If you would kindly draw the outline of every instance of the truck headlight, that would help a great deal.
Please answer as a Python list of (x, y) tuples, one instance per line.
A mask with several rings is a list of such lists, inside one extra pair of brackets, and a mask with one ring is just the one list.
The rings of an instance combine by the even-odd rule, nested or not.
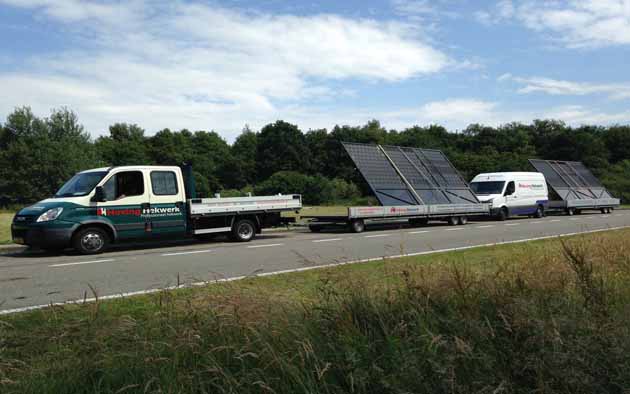
[(53, 208), (40, 215), (36, 221), (37, 222), (42, 222), (51, 221), (57, 219), (61, 213), (62, 213), (63, 209), (62, 207), (56, 207), (58, 208)]

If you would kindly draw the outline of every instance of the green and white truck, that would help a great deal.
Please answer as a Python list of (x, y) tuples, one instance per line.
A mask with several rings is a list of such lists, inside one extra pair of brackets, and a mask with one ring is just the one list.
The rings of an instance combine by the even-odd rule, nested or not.
[(78, 173), (62, 186), (54, 196), (18, 211), (12, 223), (12, 238), (15, 243), (51, 250), (58, 250), (70, 247), (83, 254), (97, 254), (105, 251), (110, 244), (128, 240), (147, 240), (165, 237), (177, 238), (206, 236), (210, 234), (228, 233), (234, 241), (246, 242), (251, 240), (264, 228), (278, 225), (286, 220), (280, 216), (282, 211), (292, 211), (300, 209), (302, 204), (300, 195), (283, 195), (225, 198), (197, 198), (191, 168), (187, 166), (123, 166), (117, 167), (92, 169)]

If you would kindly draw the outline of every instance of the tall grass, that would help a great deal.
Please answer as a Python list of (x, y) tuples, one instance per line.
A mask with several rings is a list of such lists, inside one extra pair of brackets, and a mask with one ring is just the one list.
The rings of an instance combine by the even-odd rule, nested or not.
[[(152, 296), (75, 307), (53, 308), (0, 320), (0, 391), (10, 393), (490, 393), (628, 393), (630, 379), (630, 232), (618, 232), (543, 243), (534, 248), (523, 247), (506, 259), (500, 248), (488, 251), (480, 264), (466, 261), (467, 254), (454, 254), (419, 264), (412, 259), (384, 264), (384, 275), (347, 275), (346, 267), (321, 273), (303, 297), (296, 298), (294, 285), (273, 289), (235, 284), (193, 291), (165, 292)], [(295, 276), (287, 275), (283, 279), (289, 284)]]

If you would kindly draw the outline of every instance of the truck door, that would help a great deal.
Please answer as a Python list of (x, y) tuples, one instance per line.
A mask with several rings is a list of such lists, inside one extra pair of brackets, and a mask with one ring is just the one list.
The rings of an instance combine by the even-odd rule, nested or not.
[(120, 171), (112, 173), (103, 185), (103, 189), (106, 201), (96, 203), (97, 215), (105, 218), (113, 225), (117, 232), (119, 239), (143, 237), (145, 232), (145, 219), (142, 214), (143, 205), (149, 203), (149, 194), (146, 187), (144, 176), (142, 171), (138, 170), (130, 170), (128, 171)]
[(186, 215), (185, 198), (182, 184), (178, 175), (175, 171), (164, 169), (166, 170), (149, 170), (149, 177), (151, 186), (150, 195), (150, 208), (144, 214), (150, 222), (152, 230), (155, 235), (170, 235), (183, 234), (186, 230), (186, 223), (185, 219)]

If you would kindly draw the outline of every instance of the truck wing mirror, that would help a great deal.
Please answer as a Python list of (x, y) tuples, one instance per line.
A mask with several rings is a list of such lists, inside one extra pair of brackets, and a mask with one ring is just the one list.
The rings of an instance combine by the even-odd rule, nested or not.
[(107, 201), (104, 190), (102, 186), (97, 186), (95, 190), (95, 193), (93, 197), (92, 196), (92, 201), (97, 202), (105, 202)]

